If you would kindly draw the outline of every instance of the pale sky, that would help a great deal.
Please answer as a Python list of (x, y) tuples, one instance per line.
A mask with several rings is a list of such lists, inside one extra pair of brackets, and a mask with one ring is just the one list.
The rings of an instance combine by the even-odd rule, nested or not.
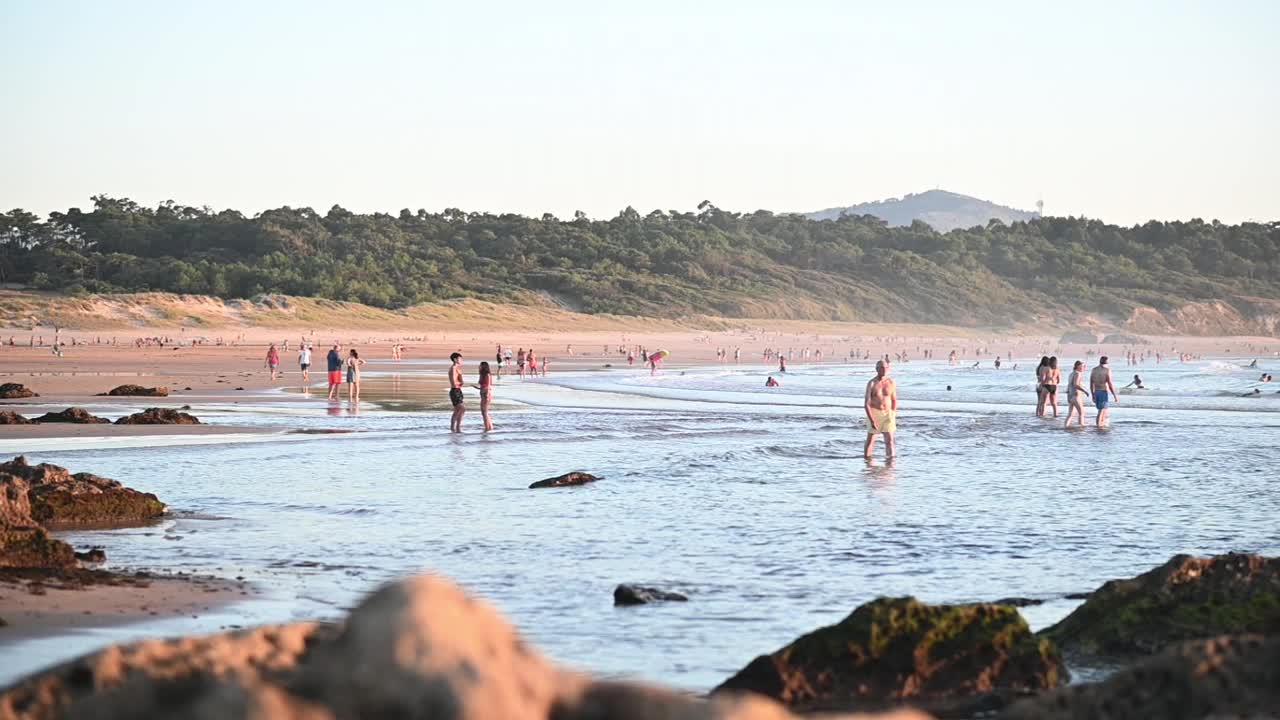
[(1029, 210), (1043, 197), (1048, 215), (1088, 215), (1124, 225), (1154, 219), (1278, 220), (1280, 210), (1280, 1), (1112, 2), (713, 2), (503, 1), (239, 2), (0, 0), (0, 210), (21, 207), (39, 213), (89, 205), (93, 193), (128, 197), (149, 206), (165, 200), (252, 212), (283, 205), (393, 212), (421, 208), (610, 217), (622, 208), (691, 210), (702, 199), (731, 210), (811, 211), (940, 187)]

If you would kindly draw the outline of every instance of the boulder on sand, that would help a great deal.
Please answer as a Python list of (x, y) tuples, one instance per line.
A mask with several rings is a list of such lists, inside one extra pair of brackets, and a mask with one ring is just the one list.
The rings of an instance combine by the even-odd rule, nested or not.
[(97, 527), (124, 526), (142, 524), (155, 519), (164, 512), (165, 506), (154, 494), (141, 492), (124, 486), (119, 482), (87, 473), (72, 474), (64, 468), (50, 464), (30, 465), (24, 456), (19, 456), (13, 460), (0, 465), (0, 483), (15, 477), (23, 480), (28, 490), (30, 516), (37, 524), (52, 528)]
[(663, 601), (675, 601), (680, 602), (687, 601), (688, 597), (682, 594), (649, 587), (625, 584), (619, 584), (615, 589), (613, 595), (615, 606), (631, 606)]
[(571, 472), (559, 476), (538, 481), (531, 484), (528, 489), (556, 487), (578, 486), (597, 481), (599, 478), (588, 473), (580, 472)]
[(156, 387), (148, 388), (134, 384), (125, 384), (116, 387), (106, 393), (100, 394), (100, 396), (131, 396), (154, 397), (167, 397), (169, 393), (168, 387)]
[(23, 477), (0, 473), (0, 567), (13, 568), (54, 568), (74, 566), (76, 561), (73, 548), (65, 542), (53, 538), (32, 518), (29, 497), (29, 485)]
[(168, 408), (149, 408), (143, 411), (119, 418), (114, 423), (118, 425), (143, 425), (166, 424), (193, 425), (202, 423), (195, 416), (181, 411)]
[(18, 399), (34, 397), (38, 397), (38, 394), (19, 383), (4, 383), (0, 385), (0, 399)]
[(95, 416), (82, 408), (72, 407), (56, 413), (49, 412), (35, 419), (35, 423), (62, 423), (85, 424), (105, 424), (111, 421)]
[[(686, 694), (622, 682), (601, 682), (555, 667), (522, 639), (489, 604), (474, 600), (442, 577), (421, 576), (383, 587), (356, 607), (341, 626), (300, 623), (174, 640), (147, 640), (101, 650), (33, 675), (0, 692), (0, 717), (51, 718), (69, 715), (115, 720), (140, 717), (337, 719), (342, 718), (453, 718), (457, 720), (655, 720), (662, 717), (689, 720), (787, 720), (794, 717), (771, 701), (753, 697), (696, 698)], [(893, 718), (923, 720), (920, 714), (904, 711)]]
[(1109, 581), (1090, 595), (1088, 600), (1063, 620), (1039, 634), (1054, 641), (1064, 652), (1089, 656), (1126, 656), (1152, 654), (1173, 643), (1212, 636), (1253, 632), (1280, 633), (1280, 558), (1233, 553), (1214, 557), (1174, 556), (1168, 562), (1135, 578)]
[(895, 703), (907, 703), (926, 710), (954, 714), (1001, 706), (1013, 697), (1055, 687), (1067, 680), (1067, 672), (1053, 643), (1033, 635), (1015, 607), (991, 604), (931, 605), (907, 598), (881, 598), (861, 606), (838, 624), (813, 631), (774, 653), (759, 657), (712, 692), (748, 691), (767, 696), (800, 711), (876, 709)]
[(0, 411), (0, 425), (23, 425), (36, 424), (34, 420), (29, 419), (22, 415), (12, 411)]
[(1090, 345), (1098, 343), (1098, 336), (1091, 331), (1087, 330), (1074, 330), (1064, 333), (1058, 341), (1063, 344), (1082, 344)]
[(1205, 718), (1274, 718), (1280, 706), (1280, 636), (1238, 635), (1189, 642), (1174, 646), (1134, 667), (1123, 669), (1101, 682), (1069, 686), (1017, 702), (1000, 715), (1001, 720), (1074, 720), (1078, 718), (1108, 718), (1114, 720), (1201, 720)]

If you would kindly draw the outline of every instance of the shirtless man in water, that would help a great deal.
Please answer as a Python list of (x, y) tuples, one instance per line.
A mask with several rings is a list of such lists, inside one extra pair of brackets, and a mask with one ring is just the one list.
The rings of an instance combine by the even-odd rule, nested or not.
[(867, 383), (864, 398), (864, 407), (867, 417), (867, 436), (864, 448), (864, 457), (871, 459), (876, 436), (883, 433), (885, 439), (886, 459), (892, 459), (894, 455), (894, 434), (896, 430), (896, 412), (898, 407), (895, 382), (889, 377), (890, 363), (886, 360), (881, 360), (876, 363), (877, 376)]
[(1098, 410), (1096, 426), (1100, 428), (1107, 425), (1109, 399), (1108, 392), (1111, 399), (1118, 400), (1112, 380), (1111, 372), (1108, 366), (1108, 356), (1102, 356), (1099, 360), (1099, 365), (1091, 371), (1090, 380), (1090, 388), (1095, 406)]
[(450, 386), (449, 397), (453, 408), (450, 427), (452, 433), (460, 433), (462, 419), (466, 409), (463, 396), (462, 355), (456, 352), (450, 355), (451, 365), (449, 372), (449, 382)]

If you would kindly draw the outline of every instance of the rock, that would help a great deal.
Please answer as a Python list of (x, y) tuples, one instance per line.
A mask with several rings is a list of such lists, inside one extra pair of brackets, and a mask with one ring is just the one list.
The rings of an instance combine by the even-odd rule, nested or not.
[(169, 393), (168, 387), (156, 387), (148, 388), (134, 384), (125, 384), (116, 387), (106, 393), (102, 393), (100, 396), (131, 396), (154, 397), (167, 397)]
[[(300, 622), (193, 638), (142, 641), (101, 650), (30, 676), (0, 693), (0, 718), (90, 717), (105, 720), (150, 717), (179, 717), (203, 720), (242, 718), (289, 718), (295, 720), (333, 720), (353, 718), (449, 718), (457, 720), (789, 720), (793, 716), (774, 703), (759, 697), (719, 697), (708, 700), (647, 686), (616, 682), (594, 682), (586, 676), (558, 669), (527, 644), (492, 607), (469, 597), (442, 577), (421, 576), (384, 587), (356, 606), (342, 626)], [(927, 720), (919, 713), (906, 712), (891, 716), (900, 720)]]
[(70, 567), (75, 564), (74, 550), (65, 542), (52, 538), (32, 517), (29, 496), (29, 484), (23, 477), (0, 474), (0, 567), (21, 568), (47, 568)]
[(1057, 624), (1041, 632), (1069, 654), (1105, 656), (1126, 656), (1152, 654), (1171, 644), (1199, 638), (1251, 632), (1280, 633), (1280, 558), (1234, 553), (1213, 557), (1175, 556), (1166, 563), (1135, 578), (1109, 581), (1091, 594), (1086, 602)]
[(1091, 593), (1089, 592), (1079, 592), (1077, 593), (1071, 593), (1064, 595), (1064, 599), (1077, 600), (1086, 600), (1090, 597)]
[(77, 550), (74, 554), (76, 559), (81, 562), (96, 563), (100, 563), (105, 562), (106, 558), (105, 550), (95, 547), (83, 552)]
[(1065, 720), (1079, 718), (1104, 718), (1118, 720), (1200, 720), (1206, 718), (1275, 718), (1280, 707), (1280, 637), (1249, 634), (1194, 641), (1174, 646), (1134, 667), (1121, 670), (1100, 683), (1073, 685), (1017, 702), (999, 717), (1003, 720)]
[(0, 425), (23, 425), (36, 424), (34, 420), (29, 419), (22, 415), (12, 411), (0, 411)]
[(107, 419), (97, 417), (82, 408), (72, 407), (57, 413), (49, 412), (35, 419), (35, 423), (63, 423), (86, 424), (105, 424), (111, 422)]
[(167, 408), (149, 408), (143, 411), (119, 418), (114, 423), (118, 425), (143, 425), (166, 424), (193, 425), (201, 423), (196, 417), (185, 412)]
[(631, 606), (663, 601), (677, 601), (682, 602), (687, 601), (688, 597), (682, 594), (649, 587), (624, 584), (619, 584), (615, 589), (613, 595), (615, 606)]
[(594, 482), (601, 479), (593, 475), (582, 472), (571, 472), (563, 475), (535, 482), (530, 485), (529, 489), (576, 486)]
[(124, 486), (117, 481), (85, 473), (72, 474), (64, 468), (48, 464), (30, 466), (22, 455), (9, 462), (0, 463), (0, 485), (9, 482), (13, 479), (22, 479), (28, 488), (29, 512), (35, 522), (47, 528), (100, 527), (123, 526), (142, 524), (155, 519), (164, 512), (165, 506), (154, 494), (141, 492)]
[(1016, 695), (1057, 687), (1069, 676), (1053, 643), (1034, 636), (1019, 613), (1012, 607), (992, 604), (930, 605), (908, 598), (881, 598), (861, 606), (838, 624), (813, 631), (772, 654), (760, 656), (712, 692), (749, 691), (772, 698), (801, 711), (878, 708), (901, 702), (950, 714), (998, 707)]
[(1037, 606), (1043, 604), (1045, 601), (1041, 599), (1018, 597), (1010, 597), (993, 601), (993, 604), (1002, 605), (1007, 605), (1015, 607), (1022, 607)]
[(20, 399), (34, 397), (38, 397), (38, 394), (19, 383), (4, 383), (0, 385), (0, 399)]
[(1104, 344), (1130, 345), (1142, 345), (1149, 344), (1148, 341), (1141, 337), (1135, 335), (1123, 333), (1111, 333), (1102, 338), (1101, 343)]

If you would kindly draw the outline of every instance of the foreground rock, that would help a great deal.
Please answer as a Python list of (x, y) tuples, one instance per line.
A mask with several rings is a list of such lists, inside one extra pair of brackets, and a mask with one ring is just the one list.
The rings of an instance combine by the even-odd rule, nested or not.
[(50, 412), (34, 419), (34, 423), (63, 423), (86, 424), (105, 424), (111, 421), (95, 416), (82, 408), (73, 407), (56, 413)]
[(613, 597), (615, 606), (631, 606), (666, 601), (673, 601), (682, 602), (687, 601), (688, 597), (682, 594), (649, 587), (624, 584), (619, 584), (614, 591)]
[(1090, 595), (1087, 601), (1064, 619), (1041, 633), (1067, 652), (1081, 655), (1124, 656), (1152, 654), (1171, 644), (1199, 638), (1251, 632), (1280, 633), (1280, 558), (1235, 553), (1213, 557), (1175, 556), (1165, 564), (1135, 578), (1109, 581)]
[[(779, 706), (762, 698), (724, 697), (706, 700), (650, 687), (594, 680), (558, 669), (527, 645), (490, 605), (470, 598), (446, 580), (425, 575), (385, 587), (357, 606), (342, 627), (302, 623), (176, 640), (150, 640), (102, 650), (29, 677), (0, 693), (0, 720), (19, 717), (35, 720), (68, 716), (116, 719), (150, 717), (217, 718), (289, 718), (315, 720), (347, 718), (451, 718), (459, 720), (653, 720), (664, 719), (783, 720), (793, 717)], [(899, 720), (924, 718), (916, 713), (899, 713)]]
[(154, 397), (167, 397), (169, 393), (168, 387), (156, 387), (148, 388), (134, 384), (125, 384), (117, 387), (105, 393), (99, 395), (104, 396), (131, 396)]
[(1118, 720), (1199, 720), (1205, 718), (1273, 718), (1280, 716), (1280, 636), (1238, 635), (1195, 641), (1173, 647), (1135, 667), (1120, 671), (1101, 683), (1071, 686), (1018, 702), (999, 717), (1003, 720), (1064, 720), (1080, 718), (1106, 718)]
[(22, 415), (12, 411), (0, 411), (0, 425), (25, 425), (36, 424), (35, 421), (29, 419)]
[(190, 425), (201, 424), (200, 420), (192, 415), (178, 410), (163, 408), (149, 408), (143, 411), (119, 418), (114, 423), (118, 425), (144, 425), (167, 424)]
[(20, 399), (34, 397), (38, 397), (38, 394), (19, 383), (4, 383), (0, 385), (0, 399)]
[(528, 489), (575, 486), (582, 485), (596, 481), (601, 479), (588, 473), (580, 472), (571, 472), (563, 475), (535, 482), (530, 485)]
[(1018, 695), (1056, 687), (1068, 678), (1054, 644), (1034, 636), (1014, 607), (991, 604), (929, 605), (909, 598), (882, 598), (861, 606), (838, 624), (816, 630), (772, 654), (760, 656), (713, 692), (748, 691), (769, 697), (800, 710), (876, 708), (903, 702), (938, 712), (956, 713), (998, 706)]
[(164, 512), (165, 506), (154, 494), (141, 492), (124, 486), (119, 482), (87, 473), (72, 474), (64, 468), (50, 464), (30, 465), (22, 455), (11, 461), (0, 464), (0, 485), (8, 486), (15, 480), (22, 480), (29, 503), (29, 516), (38, 524), (48, 528), (101, 527), (137, 525), (153, 520)]
[(0, 474), (0, 568), (56, 568), (73, 566), (76, 561), (73, 548), (66, 543), (50, 537), (47, 531), (32, 517), (29, 499), (29, 485), (25, 479), (19, 476)]

